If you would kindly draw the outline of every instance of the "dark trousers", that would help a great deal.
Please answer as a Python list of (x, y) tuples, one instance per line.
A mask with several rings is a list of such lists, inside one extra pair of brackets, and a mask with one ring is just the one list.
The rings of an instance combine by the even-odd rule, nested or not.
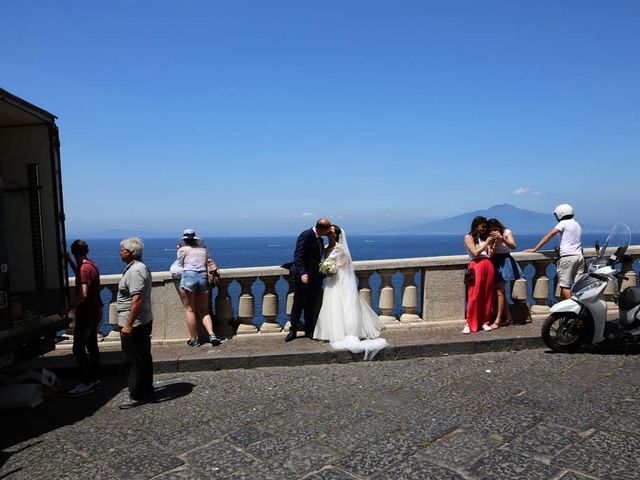
[(297, 331), (300, 326), (300, 317), (304, 311), (304, 328), (306, 336), (312, 336), (314, 331), (321, 301), (322, 287), (322, 282), (312, 282), (305, 284), (300, 280), (296, 280), (292, 310), (290, 319), (291, 325), (291, 330)]
[(137, 326), (133, 328), (130, 334), (121, 335), (121, 346), (130, 397), (135, 400), (147, 400), (153, 393), (153, 365), (151, 351), (151, 343), (152, 321), (146, 324)]
[(80, 381), (86, 385), (93, 383), (99, 379), (100, 359), (97, 338), (97, 327), (100, 320), (76, 319), (74, 328), (73, 351), (78, 365), (80, 376)]

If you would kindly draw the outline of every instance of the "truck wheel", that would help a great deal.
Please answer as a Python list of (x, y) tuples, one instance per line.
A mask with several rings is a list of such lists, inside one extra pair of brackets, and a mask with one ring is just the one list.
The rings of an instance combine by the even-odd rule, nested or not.
[(585, 342), (585, 330), (584, 321), (579, 318), (576, 314), (568, 313), (553, 314), (546, 318), (541, 328), (541, 332), (544, 343), (552, 350), (563, 353), (571, 353), (576, 351)]

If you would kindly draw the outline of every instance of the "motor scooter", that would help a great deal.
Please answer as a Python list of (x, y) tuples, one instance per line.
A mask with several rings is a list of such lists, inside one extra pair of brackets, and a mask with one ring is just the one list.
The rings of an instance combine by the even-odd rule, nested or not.
[[(629, 227), (619, 223), (614, 226), (605, 243), (588, 267), (588, 272), (577, 279), (571, 290), (571, 298), (557, 303), (551, 307), (551, 313), (543, 323), (541, 331), (542, 337), (546, 345), (553, 350), (565, 353), (576, 352), (583, 343), (600, 344), (605, 342), (632, 343), (640, 343), (640, 287), (630, 286), (620, 293), (619, 282), (626, 278), (615, 268), (628, 248), (631, 240), (631, 233)], [(614, 300), (618, 305), (618, 319), (614, 321), (607, 321), (607, 302), (604, 293), (610, 283), (614, 284)]]

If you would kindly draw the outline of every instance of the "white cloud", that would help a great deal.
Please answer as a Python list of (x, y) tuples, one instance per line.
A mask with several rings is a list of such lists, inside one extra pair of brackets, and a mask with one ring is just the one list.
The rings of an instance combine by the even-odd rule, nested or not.
[(531, 188), (525, 187), (520, 187), (512, 191), (513, 194), (518, 195), (528, 195), (539, 196), (541, 193), (537, 191), (532, 190)]
[(304, 212), (300, 215), (299, 215), (300, 217), (305, 218), (309, 218), (314, 217), (314, 214), (310, 212)]

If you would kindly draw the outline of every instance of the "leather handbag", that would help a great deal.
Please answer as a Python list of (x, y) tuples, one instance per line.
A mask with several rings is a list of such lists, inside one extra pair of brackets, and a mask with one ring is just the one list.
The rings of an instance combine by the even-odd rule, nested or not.
[(475, 281), (475, 270), (470, 268), (468, 268), (465, 273), (464, 278), (464, 284), (468, 286), (472, 285)]

